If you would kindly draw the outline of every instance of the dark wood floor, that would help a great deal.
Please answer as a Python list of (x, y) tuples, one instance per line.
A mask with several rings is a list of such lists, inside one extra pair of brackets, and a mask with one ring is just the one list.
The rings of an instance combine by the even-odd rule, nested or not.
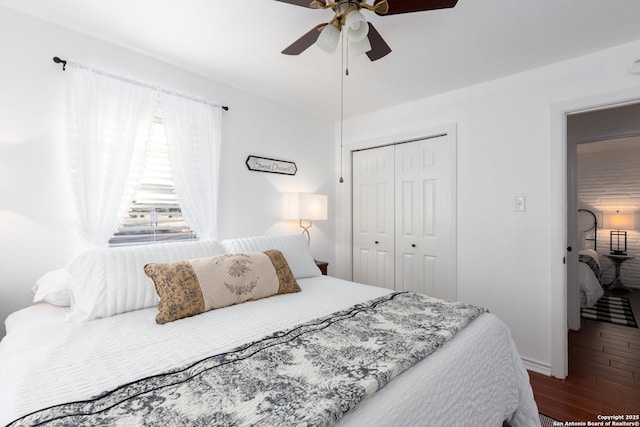
[[(581, 331), (569, 331), (569, 374), (566, 379), (561, 380), (530, 372), (531, 383), (540, 412), (562, 421), (597, 421), (597, 415), (625, 415), (640, 414), (640, 329), (583, 319)], [(607, 292), (608, 294), (628, 297), (631, 302), (636, 322), (640, 322), (640, 289), (632, 293), (616, 292)]]

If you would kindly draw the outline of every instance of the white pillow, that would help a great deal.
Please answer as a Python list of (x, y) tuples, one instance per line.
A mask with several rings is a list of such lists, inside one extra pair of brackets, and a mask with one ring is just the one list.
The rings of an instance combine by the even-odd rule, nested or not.
[(310, 251), (306, 238), (301, 234), (289, 235), (263, 236), (230, 239), (223, 240), (221, 243), (225, 251), (229, 253), (254, 252), (263, 252), (272, 249), (279, 250), (284, 255), (295, 278), (297, 279), (320, 276), (321, 272), (317, 266)]
[(70, 306), (71, 304), (70, 288), (71, 277), (66, 268), (63, 268), (48, 272), (38, 279), (32, 289), (34, 296), (33, 302), (35, 303), (44, 301), (57, 306)]
[(146, 263), (167, 263), (196, 258), (213, 256), (225, 253), (217, 241), (189, 241), (148, 245), (98, 249), (89, 251), (80, 255), (67, 266), (71, 279), (70, 289), (72, 298), (71, 310), (66, 320), (79, 321), (100, 318), (157, 305), (158, 299), (153, 283), (146, 276), (143, 269)]

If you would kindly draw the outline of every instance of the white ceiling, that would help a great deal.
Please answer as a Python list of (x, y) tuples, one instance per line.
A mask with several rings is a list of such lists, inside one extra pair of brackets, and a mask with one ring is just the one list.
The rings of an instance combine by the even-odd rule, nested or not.
[(630, 156), (636, 156), (640, 161), (640, 137), (629, 137), (617, 139), (607, 140), (585, 143), (581, 143), (577, 145), (577, 151), (578, 155), (585, 154), (594, 154), (626, 152)]
[[(365, 11), (365, 15), (375, 26), (393, 50), (392, 54), (372, 63), (363, 55), (349, 60), (350, 76), (345, 81), (345, 118), (478, 83), (640, 39), (640, 0), (460, 0), (455, 8), (435, 11), (381, 17)], [(285, 56), (279, 52), (316, 25), (332, 19), (332, 11), (310, 9), (270, 0), (0, 0), (2, 5), (156, 58), (303, 111), (332, 120), (339, 118), (340, 80), (340, 53), (330, 55), (313, 46), (299, 56)]]
[[(580, 145), (607, 140), (617, 140), (632, 137), (640, 141), (640, 103), (636, 102), (630, 104), (610, 107), (572, 114), (567, 117), (567, 140), (578, 144), (578, 149), (587, 150)], [(614, 144), (601, 144), (607, 147), (616, 147), (620, 148), (624, 146), (622, 142), (619, 146)], [(596, 145), (592, 144), (590, 149), (595, 150)]]

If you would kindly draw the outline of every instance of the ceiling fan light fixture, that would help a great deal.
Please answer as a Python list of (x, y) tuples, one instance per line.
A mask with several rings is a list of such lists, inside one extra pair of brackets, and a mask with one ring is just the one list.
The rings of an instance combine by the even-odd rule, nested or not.
[(328, 53), (334, 53), (338, 44), (339, 39), (340, 35), (340, 30), (333, 25), (329, 24), (321, 31), (316, 43), (322, 50)]
[(371, 51), (372, 47), (368, 38), (369, 37), (365, 37), (365, 38), (358, 42), (349, 41), (349, 52), (352, 56), (356, 56)]
[(363, 14), (355, 9), (347, 14), (345, 21), (345, 25), (349, 41), (354, 42), (359, 42), (366, 38), (369, 31), (369, 27), (367, 22)]

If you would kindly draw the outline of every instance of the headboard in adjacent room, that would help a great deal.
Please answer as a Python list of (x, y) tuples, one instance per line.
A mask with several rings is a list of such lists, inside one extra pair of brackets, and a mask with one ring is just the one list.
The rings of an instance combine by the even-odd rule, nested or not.
[[(597, 241), (598, 221), (595, 213), (587, 209), (578, 209), (578, 216), (577, 220), (579, 235), (581, 242), (581, 248), (588, 248), (585, 242), (592, 242), (592, 249), (597, 252)], [(585, 244), (582, 243), (584, 240)]]

